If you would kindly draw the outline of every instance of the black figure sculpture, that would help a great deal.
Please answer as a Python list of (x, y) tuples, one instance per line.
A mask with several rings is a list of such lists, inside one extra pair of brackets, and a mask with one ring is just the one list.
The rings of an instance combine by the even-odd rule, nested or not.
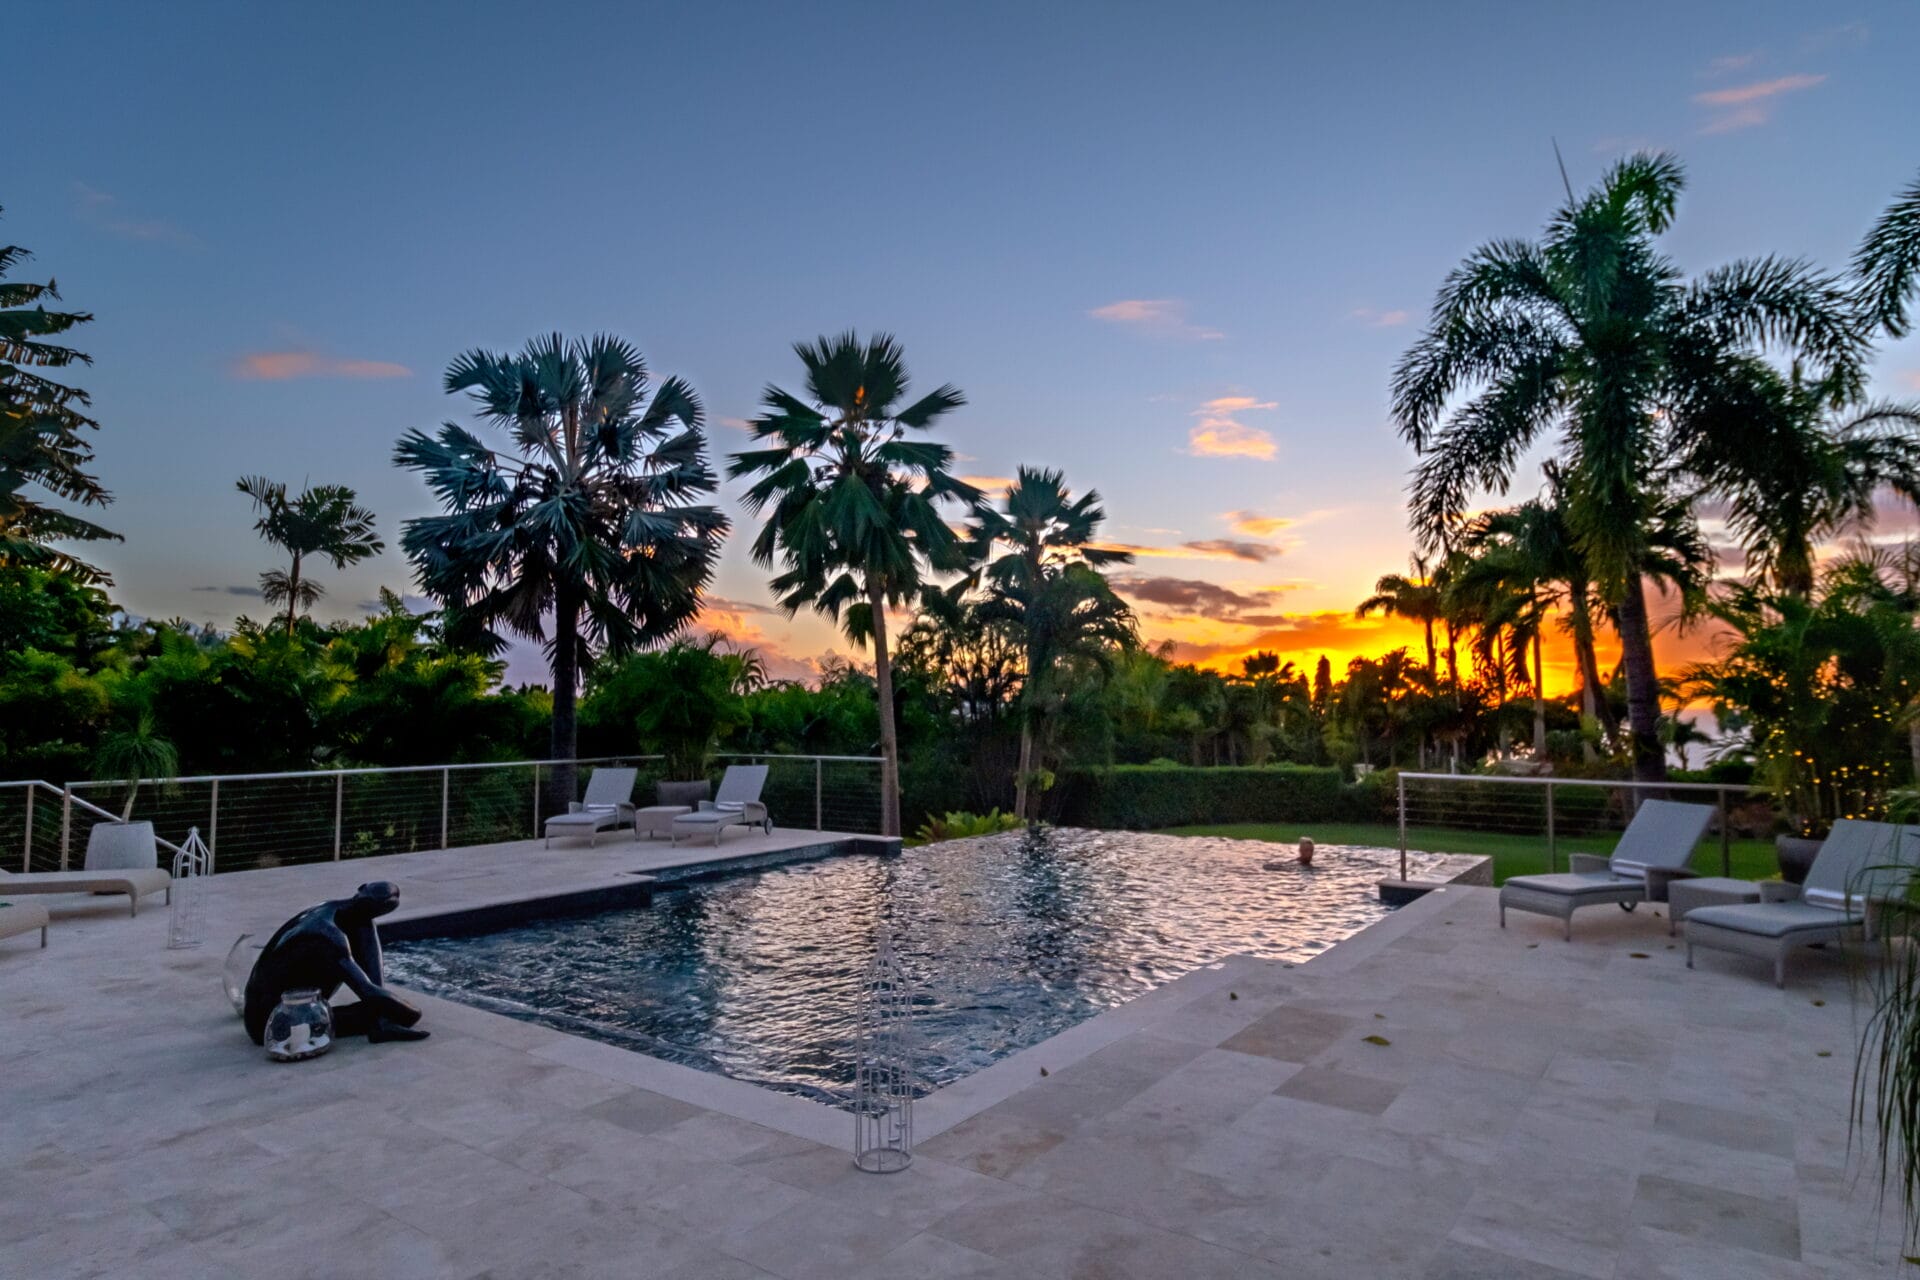
[(334, 1036), (366, 1035), (372, 1043), (425, 1039), (429, 1033), (415, 1028), (423, 1013), (383, 988), (380, 945), (375, 920), (398, 908), (399, 888), (390, 882), (373, 882), (361, 885), (351, 899), (326, 901), (291, 918), (272, 935), (253, 967), (246, 986), (244, 1016), (246, 1031), (255, 1044), (263, 1044), (266, 1023), (287, 990), (317, 989), (326, 1001), (344, 984), (358, 997), (358, 1003), (332, 1010)]

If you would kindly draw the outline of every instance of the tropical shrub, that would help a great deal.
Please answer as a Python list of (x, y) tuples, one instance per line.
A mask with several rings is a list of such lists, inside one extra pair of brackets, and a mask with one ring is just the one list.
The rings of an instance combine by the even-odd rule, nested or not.
[(994, 808), (984, 815), (955, 810), (940, 816), (930, 818), (921, 824), (916, 834), (917, 842), (924, 844), (996, 834), (1018, 829), (1024, 822), (1018, 815)]

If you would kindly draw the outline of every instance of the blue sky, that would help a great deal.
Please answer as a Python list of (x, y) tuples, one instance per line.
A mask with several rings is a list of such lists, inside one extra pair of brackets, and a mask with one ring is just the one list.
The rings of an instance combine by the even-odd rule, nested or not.
[[(1266, 644), (1303, 661), (1401, 642), (1394, 628), (1338, 617), (1408, 553), (1400, 488), (1410, 457), (1386, 423), (1387, 378), (1446, 270), (1484, 239), (1535, 233), (1561, 194), (1550, 141), (1557, 138), (1576, 186), (1634, 147), (1677, 150), (1692, 180), (1669, 250), (1689, 269), (1769, 251), (1840, 265), (1872, 218), (1918, 169), (1920, 7), (1761, 4), (962, 6), (814, 4), (680, 7), (17, 5), (7, 15), (15, 100), (46, 104), (7, 143), (0, 240), (29, 246), (72, 304), (99, 316), (80, 336), (99, 419), (99, 472), (120, 497), (106, 520), (129, 539), (100, 553), (134, 612), (227, 622), (272, 554), (254, 539), (239, 474), (351, 484), (378, 513), (389, 545), (428, 496), (388, 459), (397, 435), (465, 412), (438, 388), (446, 361), (466, 347), (512, 348), (544, 330), (620, 332), (704, 395), (717, 452), (739, 447), (764, 382), (797, 383), (791, 341), (852, 326), (898, 333), (920, 384), (958, 383), (972, 400), (943, 433), (978, 477), (1044, 462), (1106, 496), (1113, 539), (1156, 550), (1128, 578), (1149, 630), (1204, 658)], [(737, 536), (718, 580), (715, 624), (796, 660), (838, 643), (824, 623), (775, 615)], [(394, 551), (354, 571), (321, 573), (336, 615), (409, 575)], [(1885, 351), (1879, 390), (1920, 395), (1920, 343)]]

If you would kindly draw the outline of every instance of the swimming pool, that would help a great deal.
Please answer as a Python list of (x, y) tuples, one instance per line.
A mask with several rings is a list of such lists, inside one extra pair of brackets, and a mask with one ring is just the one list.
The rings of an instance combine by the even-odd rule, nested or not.
[(721, 876), (661, 891), (650, 907), (533, 922), (483, 935), (391, 943), (385, 955), (394, 978), (409, 986), (772, 1088), (838, 1104), (851, 1093), (857, 994), (880, 927), (889, 928), (913, 987), (916, 1065), (928, 1090), (949, 1083), (1199, 967), (1242, 953), (1300, 962), (1386, 915), (1373, 889), (1398, 856), (1385, 850), (1322, 846), (1311, 870), (1293, 865), (1291, 848), (1262, 842), (1059, 829), (939, 843), (892, 856), (849, 855)]

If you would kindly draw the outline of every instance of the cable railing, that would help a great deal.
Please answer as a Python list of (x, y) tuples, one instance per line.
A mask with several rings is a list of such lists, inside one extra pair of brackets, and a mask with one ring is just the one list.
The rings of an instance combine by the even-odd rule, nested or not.
[(1525, 859), (1538, 855), (1548, 873), (1560, 869), (1563, 845), (1568, 853), (1609, 851), (1644, 798), (1661, 798), (1712, 805), (1716, 811), (1701, 844), (1717, 851), (1721, 874), (1731, 873), (1735, 829), (1748, 820), (1763, 831), (1772, 813), (1759, 817), (1742, 811), (1758, 792), (1742, 784), (1639, 781), (1548, 776), (1511, 776), (1404, 772), (1397, 775), (1397, 816), (1401, 877), (1405, 879), (1408, 848), (1442, 849), (1448, 834), (1532, 837), (1528, 842), (1515, 842), (1508, 864), (1530, 871)]
[[(661, 756), (606, 756), (567, 761), (547, 760), (201, 776), (142, 780), (133, 799), (133, 817), (151, 822), (167, 850), (197, 826), (219, 872), (236, 871), (538, 838), (546, 817), (566, 808), (552, 788), (556, 770), (572, 765), (576, 799), (594, 766), (635, 767), (635, 803), (649, 804), (656, 783), (671, 780)], [(716, 782), (728, 761), (766, 763), (770, 770), (763, 796), (775, 825), (870, 834), (880, 830), (879, 758), (733, 754), (718, 757), (708, 779)], [(79, 865), (93, 824), (117, 820), (129, 787), (125, 781), (92, 780), (59, 787), (42, 781), (0, 785), (0, 851), (16, 849), (22, 870), (62, 870)]]

